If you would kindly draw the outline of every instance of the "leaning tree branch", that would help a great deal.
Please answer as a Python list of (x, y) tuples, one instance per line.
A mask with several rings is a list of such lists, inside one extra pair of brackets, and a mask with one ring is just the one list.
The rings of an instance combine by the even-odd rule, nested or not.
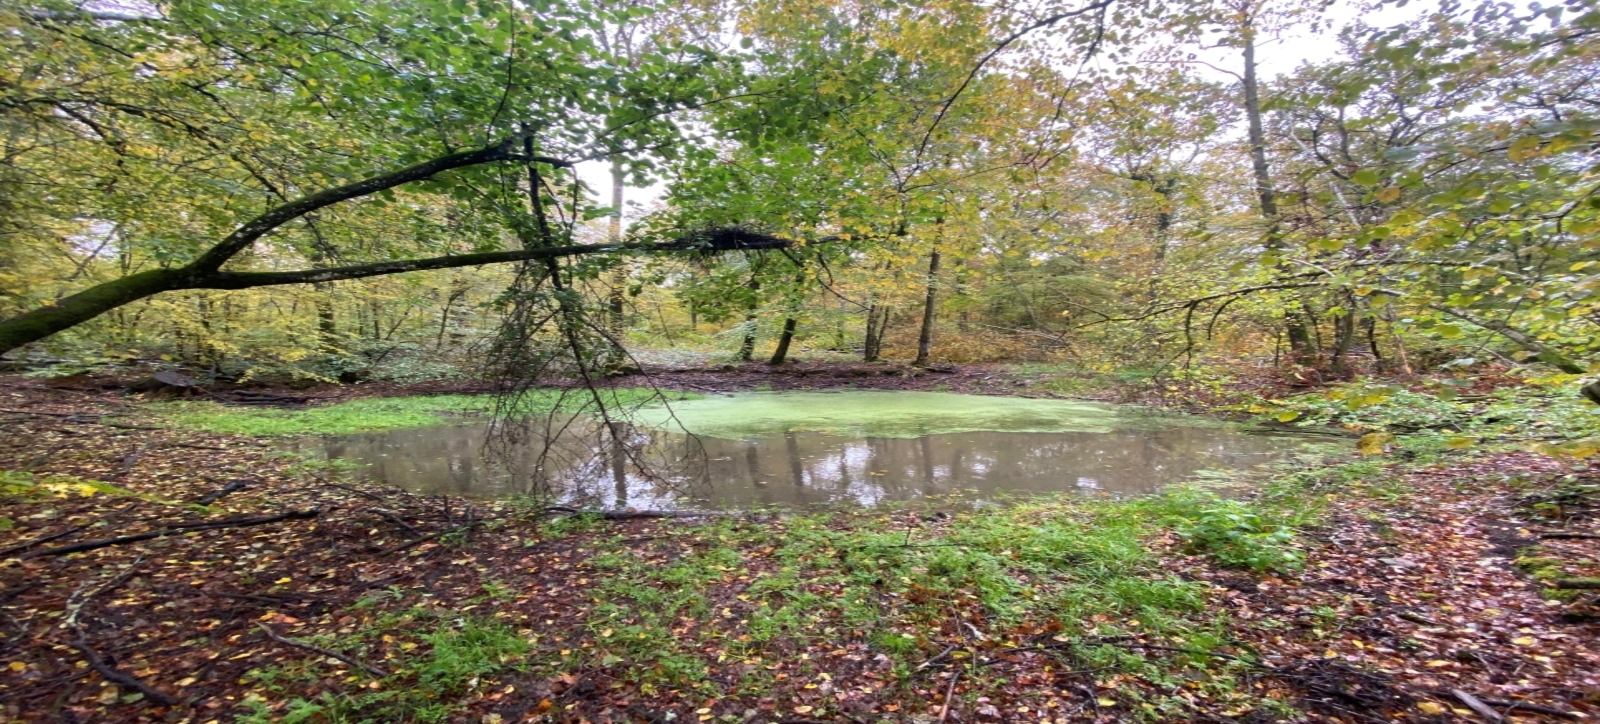
[(1187, 310), (1191, 316), (1194, 309), (1207, 302), (1264, 291), (1326, 287), (1326, 283), (1316, 282), (1302, 283), (1275, 283), (1242, 288), (1194, 298), (1152, 308), (1138, 315), (1126, 317), (1110, 317), (1085, 323), (1072, 329), (1078, 329), (1090, 326), (1112, 322), (1140, 321), (1180, 310)]
[(239, 289), (263, 286), (327, 282), (418, 271), (536, 260), (548, 260), (572, 256), (611, 253), (657, 253), (681, 251), (706, 251), (780, 249), (792, 246), (794, 242), (783, 238), (740, 232), (706, 238), (693, 237), (667, 242), (642, 242), (607, 244), (591, 244), (535, 248), (372, 263), (338, 267), (281, 272), (219, 272), (205, 277), (189, 288), (222, 289)]
[(514, 138), (487, 147), (442, 156), (285, 202), (242, 224), (192, 262), (182, 267), (153, 269), (99, 284), (25, 313), (0, 321), (0, 354), (80, 324), (123, 305), (167, 291), (183, 289), (210, 288), (203, 283), (218, 275), (223, 265), (264, 236), (290, 222), (327, 207), (425, 179), (450, 170), (503, 161), (523, 161), (570, 167), (571, 161), (521, 154)]
[(1531, 335), (1514, 328), (1504, 321), (1480, 318), (1464, 310), (1443, 305), (1431, 305), (1430, 308), (1497, 334), (1529, 352), (1534, 354), (1536, 358), (1568, 374), (1583, 374), (1587, 372), (1586, 367), (1555, 349), (1550, 347)]
[(394, 171), (318, 192), (280, 205), (245, 223), (186, 267), (195, 272), (214, 272), (230, 259), (268, 233), (297, 218), (326, 207), (432, 177), (444, 171), (508, 160), (544, 163), (560, 167), (572, 166), (567, 160), (520, 154), (516, 152), (517, 139), (507, 139), (494, 145), (435, 158)]

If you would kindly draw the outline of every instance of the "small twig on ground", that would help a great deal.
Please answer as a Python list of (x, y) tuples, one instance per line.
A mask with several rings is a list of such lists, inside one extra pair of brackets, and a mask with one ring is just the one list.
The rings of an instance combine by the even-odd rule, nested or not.
[(316, 653), (336, 659), (354, 667), (361, 669), (378, 678), (385, 678), (389, 676), (388, 672), (380, 668), (337, 652), (302, 641), (285, 637), (276, 633), (264, 623), (258, 623), (258, 627), (271, 639), (282, 644)]
[(380, 503), (389, 503), (386, 499), (369, 492), (345, 485), (332, 482), (317, 474), (311, 472), (311, 476), (325, 485), (357, 494)]
[(945, 722), (950, 712), (955, 687), (960, 677), (960, 671), (958, 670), (952, 674), (951, 680), (944, 698), (943, 704), (939, 718), (939, 722)]
[(206, 495), (196, 501), (196, 505), (208, 506), (214, 503), (221, 498), (246, 487), (253, 481), (245, 478), (240, 478), (229, 481), (223, 488)]
[(68, 554), (185, 533), (268, 524), (281, 521), (316, 518), (323, 512), (320, 508), (301, 511), (290, 511), (275, 515), (241, 518), (210, 522), (175, 524), (157, 530), (139, 534), (95, 540), (28, 553), (22, 558), (30, 558)]
[(953, 652), (957, 648), (957, 644), (952, 644), (943, 650), (942, 652), (919, 665), (916, 669), (920, 671), (929, 667), (942, 660)]
[(154, 443), (147, 443), (122, 460), (118, 469), (124, 472), (132, 469), (141, 460), (145, 453)]
[(285, 597), (234, 593), (191, 588), (186, 586), (184, 587), (169, 587), (158, 589), (166, 593), (182, 596), (189, 595), (199, 595), (253, 601), (273, 605), (286, 605), (301, 604), (320, 600), (314, 597), (295, 596)]
[(148, 700), (162, 706), (173, 706), (179, 703), (177, 699), (146, 684), (138, 678), (117, 669), (103, 660), (88, 644), (81, 626), (74, 625), (78, 639), (72, 644), (85, 658), (90, 667), (108, 681), (134, 689), (142, 694)]
[(1540, 538), (1546, 540), (1600, 540), (1600, 534), (1586, 533), (1562, 532), (1548, 532), (1539, 534)]
[(1422, 615), (1407, 611), (1401, 611), (1393, 614), (1398, 618), (1425, 626), (1439, 626), (1439, 623)]
[(483, 521), (474, 521), (426, 535), (396, 545), (378, 552), (374, 555), (384, 556), (403, 551), (432, 540), (473, 527), (481, 523)]
[(1547, 715), (1576, 720), (1585, 718), (1584, 715), (1574, 712), (1522, 702), (1517, 702), (1487, 699), (1480, 699), (1483, 703), (1493, 706), (1507, 709), (1507, 715), (1520, 711)]
[(24, 415), (54, 417), (67, 418), (83, 417), (88, 416), (83, 413), (61, 413), (41, 411), (35, 411), (6, 408), (0, 408), (0, 413), (19, 414)]
[(1501, 724), (1505, 721), (1504, 717), (1471, 694), (1459, 689), (1452, 689), (1451, 694), (1491, 724)]
[(167, 442), (162, 447), (177, 447), (193, 449), (197, 449), (219, 451), (227, 451), (230, 449), (225, 447), (199, 444), (194, 443), (172, 442)]
[(130, 579), (144, 559), (141, 555), (114, 577), (84, 594), (82, 586), (67, 601), (62, 624), (76, 633), (76, 639), (71, 645), (85, 657), (88, 666), (108, 681), (133, 689), (143, 694), (146, 699), (162, 706), (172, 706), (178, 704), (178, 699), (151, 687), (138, 678), (120, 670), (104, 660), (88, 643), (86, 634), (78, 620), (85, 606), (94, 598), (117, 588)]
[(386, 510), (375, 508), (369, 508), (369, 510), (410, 532), (414, 536), (420, 536), (424, 535), (421, 531), (403, 520), (398, 515)]
[(41, 537), (5, 548), (0, 550), (0, 558), (4, 558), (14, 553), (20, 552), (32, 547), (72, 535), (87, 528), (90, 524), (85, 523), (73, 527), (61, 532)]

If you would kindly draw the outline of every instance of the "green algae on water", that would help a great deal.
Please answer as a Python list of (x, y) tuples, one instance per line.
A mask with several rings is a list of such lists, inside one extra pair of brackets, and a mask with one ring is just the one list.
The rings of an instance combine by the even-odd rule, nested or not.
[(1156, 417), (1101, 403), (925, 392), (853, 390), (849, 391), (749, 393), (708, 397), (643, 409), (634, 422), (648, 426), (671, 429), (680, 426), (693, 434), (728, 439), (746, 439), (787, 432), (813, 431), (845, 436), (892, 438), (914, 438), (930, 435), (969, 432), (1110, 432), (1115, 430), (1216, 424), (1199, 418)]
[[(148, 408), (178, 427), (220, 433), (259, 436), (322, 434), (332, 435), (445, 425), (460, 422), (463, 416), (486, 416), (496, 408), (493, 395), (432, 395), (405, 397), (356, 399), (335, 404), (295, 409), (283, 408), (231, 407), (208, 401), (181, 401), (150, 404)], [(518, 415), (536, 415), (554, 411), (577, 411), (589, 403), (588, 393), (551, 389), (533, 391), (524, 396), (517, 411)], [(641, 388), (615, 388), (601, 391), (603, 398), (609, 407), (624, 407), (648, 402), (661, 393)], [(663, 393), (675, 398), (693, 398), (688, 393)]]

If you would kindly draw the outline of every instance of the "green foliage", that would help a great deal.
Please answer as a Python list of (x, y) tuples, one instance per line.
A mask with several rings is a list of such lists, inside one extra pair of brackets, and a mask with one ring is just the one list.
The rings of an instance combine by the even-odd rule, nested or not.
[(1156, 507), (1175, 521), (1177, 533), (1183, 538), (1189, 550), (1205, 554), (1224, 564), (1260, 571), (1288, 572), (1300, 569), (1304, 563), (1304, 553), (1297, 547), (1295, 530), (1287, 523), (1261, 508), (1241, 501), (1225, 499), (1209, 491), (1182, 489), (1162, 495)]
[[(890, 520), (879, 516), (839, 519), (821, 514), (788, 519), (777, 538), (764, 527), (719, 521), (676, 533), (694, 551), (663, 565), (624, 549), (595, 559), (604, 572), (589, 625), (602, 645), (584, 656), (622, 676), (660, 687), (716, 689), (700, 679), (708, 649), (733, 657), (760, 657), (791, 648), (824, 645), (831, 634), (865, 637), (875, 650), (904, 666), (939, 652), (927, 622), (947, 619), (954, 604), (995, 632), (1023, 624), (1062, 626), (1062, 637), (1123, 631), (1121, 622), (1137, 619), (1140, 632), (1188, 636), (1199, 631), (1187, 618), (1201, 611), (1202, 589), (1164, 574), (1140, 540), (1152, 532), (1153, 516), (1122, 503), (1092, 505), (1066, 500), (963, 514), (935, 538), (917, 530), (909, 537)], [(708, 605), (704, 592), (751, 566), (744, 558), (756, 550), (770, 558), (734, 601)], [(729, 605), (737, 610), (742, 637), (723, 632)], [(1128, 667), (1161, 666), (1134, 656)], [(699, 622), (685, 630), (685, 619)]]
[(103, 494), (157, 500), (106, 482), (59, 474), (43, 475), (11, 470), (0, 470), (0, 499), (23, 502), (34, 502), (75, 497), (87, 497)]
[[(407, 662), (405, 672), (396, 676), (414, 677), (411, 683), (376, 691), (326, 692), (314, 699), (297, 698), (273, 702), (255, 693), (243, 702), (247, 710), (239, 721), (255, 724), (274, 722), (332, 722), (340, 724), (375, 724), (379, 722), (410, 722), (434, 724), (449, 720), (458, 708), (457, 699), (478, 686), (481, 678), (514, 666), (529, 650), (530, 644), (504, 624), (490, 619), (466, 617), (458, 619), (433, 621), (433, 630), (419, 637), (430, 646), (426, 653)], [(317, 682), (319, 662), (308, 661), (254, 669), (245, 676), (261, 690), (278, 693), (295, 680)], [(415, 626), (431, 616), (410, 612), (380, 623), (378, 628), (364, 631), (358, 639), (391, 625), (397, 627)], [(344, 648), (349, 642), (325, 641), (318, 644)]]
[[(1263, 421), (1293, 422), (1301, 426), (1337, 425), (1360, 431), (1388, 431), (1442, 437), (1445, 449), (1467, 449), (1488, 442), (1582, 457), (1592, 454), (1591, 436), (1600, 426), (1600, 409), (1571, 390), (1565, 376), (1557, 378), (1560, 387), (1542, 384), (1507, 385), (1488, 394), (1464, 395), (1448, 379), (1422, 391), (1361, 382), (1333, 387), (1322, 393), (1311, 393), (1273, 402), (1235, 407), (1257, 413)], [(1419, 439), (1407, 445), (1428, 445)]]
[(1467, 412), (1459, 405), (1436, 394), (1420, 393), (1392, 386), (1362, 384), (1335, 387), (1323, 393), (1312, 393), (1270, 403), (1271, 411), (1260, 405), (1253, 405), (1246, 408), (1256, 412), (1266, 412), (1263, 419), (1294, 423), (1301, 426), (1339, 425), (1362, 429), (1413, 431), (1426, 428), (1459, 427)]
[(421, 637), (432, 646), (426, 660), (419, 665), (418, 682), (433, 695), (441, 697), (460, 690), (473, 688), (481, 677), (506, 667), (529, 650), (529, 643), (506, 625), (492, 620), (464, 619)]

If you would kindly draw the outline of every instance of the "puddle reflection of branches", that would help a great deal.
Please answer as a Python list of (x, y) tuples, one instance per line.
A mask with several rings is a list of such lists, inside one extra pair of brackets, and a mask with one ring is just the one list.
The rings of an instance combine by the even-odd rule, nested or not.
[[(653, 435), (633, 424), (640, 408), (669, 405), (670, 396), (652, 384), (645, 388), (618, 388), (613, 382), (619, 372), (641, 368), (618, 340), (592, 317), (581, 293), (559, 283), (559, 268), (524, 265), (505, 299), (506, 309), (499, 333), (487, 359), (487, 369), (495, 384), (494, 424), (486, 446), (488, 455), (504, 465), (520, 492), (538, 498), (564, 497), (593, 504), (627, 506), (629, 476), (649, 481), (658, 497), (686, 497), (704, 490), (706, 453), (695, 435)], [(610, 497), (594, 492), (607, 482), (615, 489)], [(555, 482), (570, 481), (571, 490), (554, 490)]]

